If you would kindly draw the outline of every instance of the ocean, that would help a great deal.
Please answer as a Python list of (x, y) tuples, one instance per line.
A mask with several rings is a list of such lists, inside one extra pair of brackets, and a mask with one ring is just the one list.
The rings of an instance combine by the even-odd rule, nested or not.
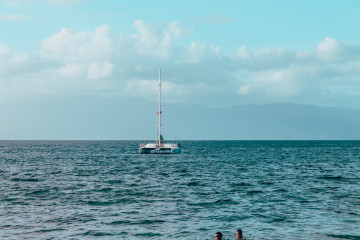
[(0, 239), (214, 239), (214, 234), (219, 231), (223, 233), (224, 239), (234, 239), (236, 230), (241, 228), (247, 239), (360, 239), (360, 141), (181, 141), (183, 154), (175, 155), (138, 155), (139, 141), (0, 141)]

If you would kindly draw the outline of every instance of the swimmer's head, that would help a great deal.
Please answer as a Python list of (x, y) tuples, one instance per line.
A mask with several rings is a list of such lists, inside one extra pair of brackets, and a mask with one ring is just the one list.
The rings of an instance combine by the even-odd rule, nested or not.
[(243, 237), (242, 234), (242, 230), (240, 229), (239, 228), (236, 232), (236, 239), (241, 239)]
[(215, 235), (215, 240), (222, 240), (222, 233), (221, 232), (217, 232)]

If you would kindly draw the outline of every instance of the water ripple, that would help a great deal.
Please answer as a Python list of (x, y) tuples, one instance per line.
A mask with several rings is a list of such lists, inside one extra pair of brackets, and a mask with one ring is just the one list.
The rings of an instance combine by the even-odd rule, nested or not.
[(236, 229), (242, 228), (248, 239), (360, 239), (358, 228), (360, 221), (360, 141), (183, 141), (183, 155), (138, 155), (138, 141), (0, 141), (0, 239), (85, 239), (89, 238), (112, 239), (212, 239), (215, 232), (222, 231), (226, 239), (231, 239)]

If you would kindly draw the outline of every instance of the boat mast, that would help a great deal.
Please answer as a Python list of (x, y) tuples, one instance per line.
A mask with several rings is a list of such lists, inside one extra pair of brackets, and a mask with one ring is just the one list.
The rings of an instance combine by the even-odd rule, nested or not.
[(158, 139), (158, 145), (161, 146), (161, 140), (162, 142), (161, 137), (162, 139), (161, 134), (161, 117), (162, 113), (161, 108), (161, 68), (159, 68), (159, 99), (158, 112), (157, 116), (158, 114), (158, 137), (157, 135)]

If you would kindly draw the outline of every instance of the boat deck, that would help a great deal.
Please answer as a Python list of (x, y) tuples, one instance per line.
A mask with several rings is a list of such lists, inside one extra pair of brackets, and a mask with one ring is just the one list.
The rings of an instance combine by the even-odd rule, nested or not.
[(152, 144), (141, 144), (139, 149), (139, 153), (142, 154), (176, 154), (181, 153), (181, 150), (178, 144), (172, 143), (168, 143), (160, 145), (160, 146), (154, 143)]

